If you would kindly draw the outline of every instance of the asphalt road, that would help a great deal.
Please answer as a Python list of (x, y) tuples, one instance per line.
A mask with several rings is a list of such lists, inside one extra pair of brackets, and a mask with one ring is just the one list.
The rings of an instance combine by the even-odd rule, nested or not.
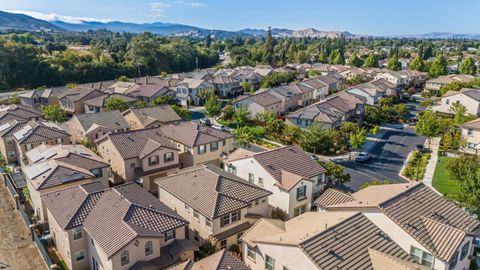
[(402, 130), (390, 130), (385, 134), (383, 138), (371, 151), (373, 158), (367, 162), (361, 163), (353, 161), (342, 161), (338, 163), (344, 166), (346, 171), (351, 175), (351, 181), (345, 185), (346, 190), (354, 191), (358, 190), (361, 184), (372, 181), (374, 179), (382, 180), (389, 179), (398, 182), (407, 182), (398, 175), (409, 153), (414, 149), (417, 144), (424, 144), (426, 138), (416, 135), (413, 128), (406, 128)]

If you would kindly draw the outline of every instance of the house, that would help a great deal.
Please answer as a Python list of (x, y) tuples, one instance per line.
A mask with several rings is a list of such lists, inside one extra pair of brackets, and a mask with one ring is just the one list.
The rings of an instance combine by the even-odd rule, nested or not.
[(294, 83), (287, 86), (291, 89), (297, 94), (297, 106), (302, 107), (308, 106), (309, 105), (313, 103), (315, 89), (307, 85), (306, 85), (299, 83)]
[(385, 236), (394, 241), (418, 263), (426, 266), (430, 269), (442, 270), (453, 269), (468, 269), (473, 248), (473, 241), (480, 223), (466, 212), (455, 204), (422, 183), (418, 183), (379, 185), (380, 186), (371, 186), (351, 194), (347, 194), (336, 190), (326, 190), (315, 202), (319, 210), (334, 213), (343, 213), (357, 210), (367, 217), (370, 221), (383, 230)]
[(71, 114), (80, 113), (78, 114), (85, 113), (85, 101), (102, 96), (105, 96), (103, 92), (94, 88), (80, 87), (76, 87), (74, 88), (68, 89), (60, 94), (58, 98), (61, 109), (62, 109)]
[(1, 125), (0, 126), (0, 152), (3, 158), (4, 157), (7, 164), (18, 163), (17, 154), (17, 150), (13, 135), (15, 133), (22, 128), (25, 124), (25, 122), (20, 122), (16, 120), (11, 120)]
[(122, 101), (127, 103), (129, 107), (133, 107), (138, 99), (131, 97), (119, 94), (108, 94), (108, 93), (101, 96), (100, 96), (87, 100), (84, 101), (85, 113), (97, 113), (101, 112), (106, 111), (105, 106), (106, 108), (106, 103), (109, 98), (113, 98), (122, 100)]
[(108, 170), (109, 164), (104, 161), (91, 150), (82, 145), (41, 145), (25, 153), (29, 164), (22, 167), (29, 192), (30, 202), (35, 212), (35, 215), (42, 221), (46, 221), (46, 214), (44, 206), (41, 200), (41, 195), (46, 193), (51, 192), (68, 187), (95, 181), (99, 181), (108, 186)]
[(162, 105), (158, 106), (149, 107), (141, 108), (131, 108), (123, 112), (123, 116), (132, 130), (139, 129), (154, 127), (158, 127), (162, 125), (175, 124), (179, 123), (182, 119), (173, 109), (170, 105)]
[(286, 221), (263, 218), (251, 227), (242, 237), (242, 252), (243, 260), (252, 270), (295, 269), (366, 269), (389, 270), (395, 269), (414, 270), (424, 270), (429, 269), (415, 263), (414, 259), (392, 239), (388, 237), (381, 227), (368, 219), (364, 214), (356, 212), (309, 212)]
[(106, 90), (106, 92), (125, 95), (128, 91), (132, 91), (139, 87), (139, 84), (138, 84), (134, 82), (126, 82), (118, 81), (113, 84), (109, 86)]
[(8, 105), (0, 105), (0, 124), (4, 124), (12, 120), (15, 120), (19, 122), (27, 122), (31, 120), (37, 120), (41, 118), (41, 113), (37, 110), (27, 106), (23, 105), (10, 104)]
[(189, 222), (189, 232), (190, 240), (199, 245), (210, 240), (217, 248), (226, 249), (239, 244), (241, 235), (254, 223), (261, 217), (269, 215), (268, 200), (270, 192), (230, 173), (224, 171), (214, 165), (200, 165), (180, 170), (156, 181), (159, 189), (159, 197), (160, 201), (175, 211), (179, 215)]
[(224, 249), (213, 254), (195, 262), (191, 260), (188, 260), (168, 269), (171, 270), (185, 270), (204, 269), (241, 270), (251, 270), (251, 268), (241, 261), (242, 260), (231, 252)]
[(237, 109), (241, 107), (245, 107), (250, 113), (249, 117), (254, 118), (258, 113), (269, 112), (275, 115), (279, 115), (284, 112), (284, 108), (282, 103), (282, 99), (279, 98), (268, 91), (258, 91), (251, 95), (247, 95), (239, 96), (233, 103), (234, 107)]
[(190, 104), (194, 105), (198, 105), (203, 104), (204, 101), (200, 98), (199, 93), (203, 91), (209, 91), (214, 92), (214, 85), (207, 81), (203, 79), (190, 78), (186, 78), (176, 86), (176, 97), (180, 104), (185, 106)]
[(162, 132), (159, 128), (143, 129), (109, 134), (97, 140), (97, 150), (102, 157), (111, 165), (111, 173), (110, 180), (112, 184), (116, 184), (135, 181), (142, 184), (147, 191), (156, 191), (157, 189), (153, 180), (179, 168), (179, 150)]
[(475, 77), (471, 75), (459, 74), (451, 74), (453, 75), (441, 76), (426, 81), (425, 87), (425, 91), (428, 91), (434, 93), (439, 93), (441, 88), (441, 87), (453, 82), (466, 83), (474, 79)]
[(94, 181), (94, 183), (71, 187), (45, 194), (42, 198), (47, 210), (49, 229), (57, 249), (57, 253), (71, 270), (92, 269), (115, 270), (126, 269), (165, 269), (186, 260), (193, 260), (193, 252), (198, 249), (187, 240), (185, 233), (188, 222), (167, 207), (154, 197), (134, 183), (107, 188)]
[(220, 76), (213, 78), (212, 83), (215, 89), (215, 92), (218, 96), (223, 97), (230, 98), (235, 97), (243, 93), (243, 89), (240, 85), (240, 83), (227, 76)]
[(155, 99), (156, 98), (161, 97), (168, 96), (172, 98), (172, 100), (175, 99), (176, 93), (175, 91), (170, 89), (168, 86), (149, 84), (144, 84), (127, 91), (126, 95), (143, 101), (149, 103)]
[(14, 141), (16, 148), (16, 156), (18, 162), (22, 161), (23, 163), (25, 156), (26, 152), (42, 144), (56, 145), (59, 144), (70, 144), (70, 134), (65, 130), (60, 127), (56, 124), (51, 122), (30, 120), (29, 122), (20, 124), (21, 126), (16, 127), (12, 137)]
[(328, 94), (331, 94), (341, 90), (343, 87), (343, 80), (339, 78), (342, 76), (337, 76), (334, 74), (329, 74), (327, 75), (323, 75), (315, 77), (314, 79), (328, 86), (327, 87)]
[(468, 153), (477, 155), (480, 148), (480, 119), (476, 119), (474, 120), (466, 123), (460, 126), (461, 130), (462, 138), (465, 140), (466, 144), (463, 148), (464, 151)]
[(387, 81), (383, 79), (377, 79), (379, 80), (375, 80), (371, 81), (372, 84), (379, 88), (384, 90), (385, 91), (385, 95), (391, 97), (398, 97), (402, 96), (402, 89), (394, 84)]
[(466, 113), (474, 115), (480, 116), (480, 89), (464, 88), (459, 91), (448, 91), (441, 99), (440, 104), (432, 106), (432, 111), (449, 114), (454, 114), (451, 108), (452, 104), (457, 103), (463, 105), (466, 109)]
[(254, 86), (255, 87), (259, 86), (263, 78), (263, 76), (252, 69), (240, 68), (238, 68), (229, 74), (229, 77), (233, 79), (235, 81), (241, 84), (244, 83), (248, 83)]
[(282, 103), (281, 104), (282, 112), (287, 112), (295, 110), (298, 106), (299, 94), (293, 89), (287, 86), (280, 86), (269, 89), (264, 91), (267, 91), (274, 96), (280, 99)]
[(65, 125), (72, 137), (73, 141), (79, 142), (84, 140), (93, 143), (99, 138), (109, 133), (115, 133), (124, 131), (128, 131), (130, 127), (120, 111), (116, 110), (112, 111), (106, 111), (93, 114), (89, 113), (83, 114), (76, 114), (64, 124)]
[(410, 70), (399, 70), (401, 71), (384, 70), (384, 72), (381, 72), (375, 75), (374, 80), (383, 79), (392, 83), (396, 86), (401, 87), (405, 87), (410, 85), (417, 86), (424, 82), (428, 79), (428, 73)]
[(38, 109), (42, 106), (54, 105), (59, 103), (58, 98), (59, 95), (69, 88), (63, 87), (52, 87), (54, 88), (41, 89), (37, 89), (29, 91), (20, 95), (19, 96), (22, 105)]
[(366, 100), (366, 104), (373, 105), (377, 103), (379, 99), (385, 96), (397, 96), (401, 93), (395, 85), (383, 79), (379, 79), (373, 81), (356, 85), (348, 89), (347, 92), (362, 97)]
[(358, 123), (362, 121), (365, 110), (364, 105), (366, 103), (365, 99), (359, 96), (344, 91), (328, 97), (328, 98), (291, 113), (286, 116), (286, 124), (295, 125), (301, 128), (307, 128), (313, 125), (314, 126), (324, 128), (336, 128), (340, 126), (342, 122), (347, 121), (357, 122)]
[(180, 162), (183, 168), (195, 165), (210, 163), (218, 164), (222, 155), (229, 154), (233, 149), (234, 138), (232, 134), (193, 122), (188, 122), (175, 125), (169, 125), (160, 127), (162, 131), (180, 151)]
[[(257, 153), (252, 153), (245, 155), (238, 155), (234, 152), (230, 155), (237, 158), (229, 157), (224, 164), (224, 169), (236, 175), (273, 193), (270, 197), (269, 202), (272, 208), (279, 208), (285, 212), (289, 217), (297, 216), (311, 209), (313, 195), (323, 190), (326, 184), (325, 179), (325, 169), (321, 166), (306, 153), (297, 146), (287, 146), (276, 149)], [(244, 152), (242, 148), (237, 150)]]
[(306, 79), (308, 80), (304, 80), (299, 83), (300, 85), (314, 89), (313, 98), (313, 99), (317, 100), (321, 100), (325, 98), (330, 93), (329, 90), (329, 85), (326, 84), (319, 80), (313, 79)]

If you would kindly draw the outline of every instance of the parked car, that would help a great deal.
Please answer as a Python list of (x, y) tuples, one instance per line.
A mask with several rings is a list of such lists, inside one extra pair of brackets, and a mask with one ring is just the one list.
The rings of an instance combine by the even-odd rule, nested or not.
[(319, 157), (317, 155), (313, 154), (310, 155), (310, 156), (312, 160), (318, 161), (319, 159)]
[(211, 120), (207, 118), (203, 118), (199, 120), (200, 124), (210, 126), (212, 125)]
[(425, 148), (424, 149), (424, 145), (420, 144), (417, 144), (415, 147), (416, 150), (420, 152), (423, 152)]
[(214, 124), (213, 123), (212, 128), (217, 129), (222, 131), (226, 131), (229, 132), (232, 130), (228, 127), (220, 124)]
[(364, 152), (360, 152), (360, 154), (359, 152), (355, 158), (355, 161), (358, 162), (365, 162), (371, 159), (372, 157), (373, 156), (369, 153)]

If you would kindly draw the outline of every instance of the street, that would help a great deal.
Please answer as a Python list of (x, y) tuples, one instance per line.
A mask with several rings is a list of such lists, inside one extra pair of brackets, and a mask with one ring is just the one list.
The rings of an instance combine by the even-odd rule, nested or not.
[(406, 128), (402, 130), (389, 130), (384, 136), (382, 141), (378, 142), (371, 152), (373, 158), (367, 162), (361, 163), (353, 161), (343, 161), (337, 162), (345, 167), (345, 171), (351, 175), (351, 181), (345, 185), (347, 189), (354, 191), (358, 190), (361, 184), (372, 181), (374, 179), (382, 180), (389, 179), (398, 182), (405, 182), (407, 181), (398, 175), (409, 153), (414, 149), (416, 144), (424, 144), (426, 138), (416, 135), (413, 128)]

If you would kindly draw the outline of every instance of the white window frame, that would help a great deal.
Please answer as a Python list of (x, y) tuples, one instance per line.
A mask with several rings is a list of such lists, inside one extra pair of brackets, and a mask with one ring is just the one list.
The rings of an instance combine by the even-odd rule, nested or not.
[(198, 211), (194, 210), (193, 215), (195, 220), (199, 222), (200, 218), (200, 215)]
[[(275, 263), (275, 259), (272, 257), (266, 254), (265, 255), (265, 269), (270, 270), (274, 270)], [(271, 262), (269, 260), (270, 258)]]
[[(83, 239), (83, 231), (82, 227), (76, 227), (72, 229), (72, 236), (74, 241)], [(78, 234), (80, 234), (80, 237), (78, 237)]]
[(247, 258), (248, 258), (254, 262), (256, 261), (256, 253), (254, 249), (254, 248), (249, 245), (246, 245), (247, 249)]
[(127, 250), (122, 250), (121, 253), (120, 257), (121, 265), (122, 266), (129, 264), (129, 251)]
[(164, 233), (165, 241), (168, 241), (176, 238), (176, 235), (175, 230), (172, 230), (168, 231)]
[(151, 241), (147, 241), (145, 244), (145, 249), (144, 247), (145, 255), (145, 256), (149, 256), (149, 255), (153, 254), (153, 242)]
[[(86, 257), (85, 254), (85, 250), (80, 250), (74, 253), (75, 258), (75, 262), (77, 263), (80, 262), (85, 261)], [(83, 258), (79, 260), (78, 258), (80, 257), (83, 257)], [(82, 255), (80, 256), (80, 254), (84, 254)]]

